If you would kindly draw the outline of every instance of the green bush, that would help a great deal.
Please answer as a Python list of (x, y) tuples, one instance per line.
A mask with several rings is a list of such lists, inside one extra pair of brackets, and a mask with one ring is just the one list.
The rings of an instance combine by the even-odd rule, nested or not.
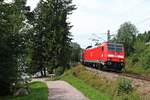
[(150, 68), (150, 48), (147, 49), (143, 52), (141, 56), (140, 56), (143, 67), (143, 68), (147, 69)]
[(133, 64), (137, 64), (135, 63), (139, 62), (139, 59), (137, 54), (134, 54), (132, 57), (132, 61), (131, 59), (132, 63)]
[(120, 95), (124, 94), (128, 94), (133, 91), (132, 83), (129, 79), (123, 78), (119, 78), (118, 81), (117, 94)]
[(54, 68), (50, 66), (51, 67), (47, 67), (48, 73), (51, 74), (53, 73), (53, 70)]
[(64, 72), (64, 67), (57, 67), (55, 70), (55, 75), (58, 76), (62, 75)]
[(150, 74), (150, 47), (146, 47), (148, 48), (144, 48), (146, 49), (141, 52), (136, 53), (138, 52), (136, 52), (129, 57), (127, 57), (126, 62), (126, 67), (125, 68), (127, 72), (139, 74), (146, 76), (150, 76), (149, 72)]

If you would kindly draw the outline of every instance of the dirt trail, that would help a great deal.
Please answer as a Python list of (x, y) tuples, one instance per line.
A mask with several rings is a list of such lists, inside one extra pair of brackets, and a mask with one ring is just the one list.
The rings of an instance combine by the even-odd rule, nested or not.
[(32, 81), (41, 81), (45, 82), (48, 86), (49, 89), (49, 93), (48, 100), (88, 100), (81, 92), (76, 89), (66, 82), (64, 81), (47, 81), (47, 79), (35, 79)]

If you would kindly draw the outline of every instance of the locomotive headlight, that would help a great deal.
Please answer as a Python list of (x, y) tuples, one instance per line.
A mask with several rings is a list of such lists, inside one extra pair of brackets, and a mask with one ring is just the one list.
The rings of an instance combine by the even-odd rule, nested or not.
[(123, 60), (124, 56), (120, 55), (116, 56), (119, 58), (122, 58)]
[(108, 54), (108, 57), (114, 57), (116, 56), (112, 54)]
[(119, 61), (124, 62), (124, 60), (122, 59)]

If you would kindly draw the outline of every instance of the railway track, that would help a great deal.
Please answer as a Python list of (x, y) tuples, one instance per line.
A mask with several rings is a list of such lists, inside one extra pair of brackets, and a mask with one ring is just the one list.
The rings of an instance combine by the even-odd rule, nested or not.
[(123, 76), (129, 77), (142, 80), (147, 81), (149, 81), (150, 83), (150, 77), (148, 77), (137, 74), (129, 73), (125, 72), (120, 74)]
[(143, 76), (136, 74), (126, 72), (120, 73), (109, 71), (110, 72), (99, 70), (94, 68), (88, 67), (86, 67), (87, 70), (99, 73), (105, 72), (103, 73), (110, 73), (115, 75), (128, 77), (133, 79), (137, 79), (145, 81), (150, 82), (150, 77)]

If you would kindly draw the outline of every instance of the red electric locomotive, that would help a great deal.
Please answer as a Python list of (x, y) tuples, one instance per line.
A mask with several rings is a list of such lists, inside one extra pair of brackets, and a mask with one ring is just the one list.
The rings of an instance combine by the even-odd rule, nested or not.
[(124, 48), (122, 44), (113, 43), (105, 42), (95, 47), (88, 48), (84, 50), (82, 54), (82, 58), (81, 60), (82, 64), (89, 66), (90, 66), (101, 69), (109, 69), (117, 71), (121, 71), (122, 69), (123, 67), (124, 69), (125, 63), (125, 57)]

